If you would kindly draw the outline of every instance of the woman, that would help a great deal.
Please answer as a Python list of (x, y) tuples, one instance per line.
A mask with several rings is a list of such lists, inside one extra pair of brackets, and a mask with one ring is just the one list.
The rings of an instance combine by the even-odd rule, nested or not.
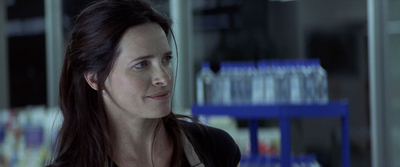
[(231, 137), (224, 131), (194, 123), (179, 120), (177, 115), (171, 112), (171, 98), (174, 82), (174, 72), (170, 61), (174, 58), (166, 37), (172, 34), (170, 19), (159, 13), (147, 2), (143, 0), (105, 0), (93, 4), (85, 9), (78, 16), (67, 46), (60, 82), (60, 107), (63, 114), (64, 120), (58, 136), (56, 153), (50, 166), (75, 166), (82, 167), (115, 166), (140, 167), (155, 166), (159, 167), (170, 166), (203, 166), (212, 167), (237, 166), (240, 159), (240, 151)]

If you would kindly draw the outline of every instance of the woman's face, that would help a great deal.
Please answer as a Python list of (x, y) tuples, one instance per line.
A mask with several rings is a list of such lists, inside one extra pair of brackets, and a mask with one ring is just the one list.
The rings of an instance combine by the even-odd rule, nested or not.
[(162, 28), (157, 23), (149, 23), (137, 26), (127, 30), (123, 36), (120, 43), (120, 52), (110, 73), (105, 82), (105, 89), (103, 92), (103, 96), (108, 114), (126, 116), (138, 118), (159, 118), (168, 115), (171, 109), (171, 97), (173, 85), (173, 69), (171, 64), (172, 54), (165, 34)]

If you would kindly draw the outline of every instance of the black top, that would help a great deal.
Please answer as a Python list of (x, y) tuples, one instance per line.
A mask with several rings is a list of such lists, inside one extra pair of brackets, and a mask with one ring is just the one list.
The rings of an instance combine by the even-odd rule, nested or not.
[(238, 166), (239, 160), (240, 162), (241, 154), (239, 148), (231, 136), (226, 132), (220, 129), (215, 128), (199, 124), (190, 123), (185, 121), (179, 121), (184, 128), (190, 135), (188, 138), (190, 138), (195, 141), (191, 143), (198, 154), (203, 163), (207, 167), (234, 167)]
[[(223, 130), (200, 124), (183, 121), (179, 121), (185, 130), (190, 136), (186, 136), (191, 139), (191, 143), (195, 150), (197, 154), (200, 158), (205, 167), (237, 167), (241, 158), (241, 154), (239, 148), (233, 139), (228, 133)], [(189, 163), (186, 158), (183, 162), (182, 167), (190, 167)], [(118, 167), (114, 162), (112, 167)]]

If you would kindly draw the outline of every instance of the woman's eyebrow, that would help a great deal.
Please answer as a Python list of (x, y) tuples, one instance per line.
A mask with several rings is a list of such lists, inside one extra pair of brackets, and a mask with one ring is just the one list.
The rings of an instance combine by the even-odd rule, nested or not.
[[(143, 55), (145, 56), (140, 56), (130, 61), (128, 64), (131, 64), (133, 62), (143, 60), (150, 59), (156, 57), (153, 55)], [(172, 55), (172, 51), (167, 51), (169, 52), (166, 52), (162, 55)]]
[(164, 53), (164, 55), (172, 55), (172, 51), (167, 51), (169, 52)]
[(140, 56), (130, 61), (130, 63), (136, 61), (148, 59), (150, 59), (154, 57), (154, 55), (143, 55), (145, 56)]

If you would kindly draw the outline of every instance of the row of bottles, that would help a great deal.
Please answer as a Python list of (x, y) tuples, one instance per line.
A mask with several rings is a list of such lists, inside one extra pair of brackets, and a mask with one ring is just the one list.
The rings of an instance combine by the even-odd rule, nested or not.
[(44, 166), (51, 154), (51, 149), (54, 144), (56, 135), (60, 126), (60, 121), (55, 121), (55, 117), (62, 115), (57, 108), (53, 108), (47, 109), (42, 106), (34, 106), (15, 109), (10, 109), (0, 110), (0, 167), (26, 167), (24, 166), (39, 167)]
[(207, 104), (220, 104), (229, 105), (233, 104), (237, 105), (244, 104), (271, 104), (294, 103), (325, 103), (328, 101), (327, 80), (327, 72), (321, 67), (318, 59), (311, 59), (309, 60), (263, 60), (256, 63), (251, 61), (249, 62), (221, 62), (219, 71), (215, 74), (210, 68), (209, 63), (203, 61), (201, 69), (198, 73), (196, 78), (197, 98), (198, 105)]
[[(276, 156), (259, 156), (257, 157), (242, 157), (240, 164), (241, 167), (280, 167), (280, 158)], [(321, 166), (317, 161), (315, 155), (303, 155), (299, 156), (293, 157), (291, 159), (291, 167), (321, 167)]]

